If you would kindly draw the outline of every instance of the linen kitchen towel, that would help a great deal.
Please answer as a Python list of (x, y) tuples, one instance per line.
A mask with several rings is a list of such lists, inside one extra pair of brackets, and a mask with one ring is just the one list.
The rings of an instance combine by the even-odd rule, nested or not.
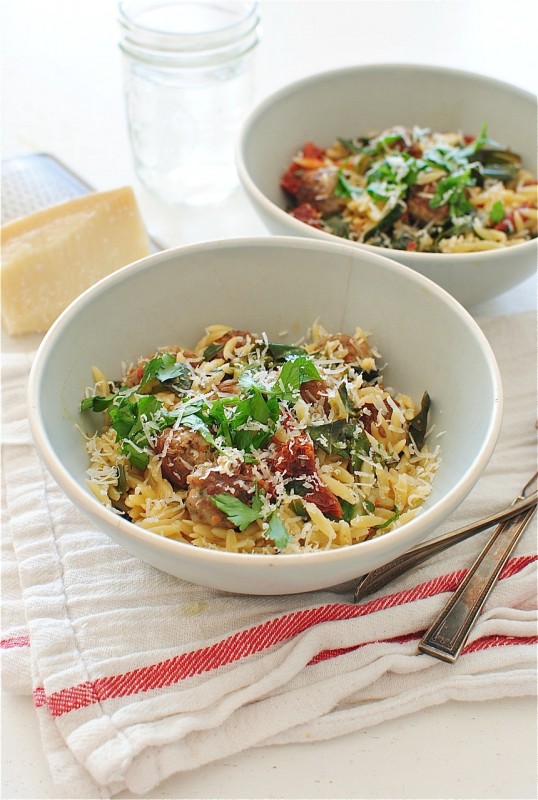
[[(506, 566), (459, 660), (452, 666), (417, 652), (418, 640), (460, 582), (489, 535), (489, 530), (439, 555), (359, 604), (353, 604), (354, 583), (319, 592), (278, 597), (241, 596), (205, 589), (166, 575), (130, 556), (79, 514), (45, 470), (34, 449), (26, 417), (26, 383), (32, 355), (9, 353), (3, 357), (3, 410), (2, 669), (4, 690), (32, 693), (42, 731), (43, 747), (58, 785), (58, 797), (110, 797), (124, 788), (143, 796), (173, 772), (195, 768), (253, 746), (328, 739), (449, 700), (480, 700), (536, 692), (536, 526), (531, 525)], [(436, 533), (447, 531), (509, 505), (536, 468), (536, 346), (534, 314), (482, 319), (481, 325), (498, 358), (505, 394), (505, 413), (499, 443), (483, 477), (465, 501)]]

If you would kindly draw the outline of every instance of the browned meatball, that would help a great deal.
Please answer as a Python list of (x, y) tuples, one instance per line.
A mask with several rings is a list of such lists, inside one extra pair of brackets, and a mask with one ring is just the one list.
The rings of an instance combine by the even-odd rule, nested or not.
[(390, 419), (392, 410), (386, 399), (384, 402), (384, 409), (380, 410), (375, 404), (367, 402), (362, 405), (360, 409), (360, 417), (362, 426), (365, 431), (372, 434), (372, 426), (376, 425), (381, 421), (380, 417), (383, 419)]
[(434, 195), (436, 190), (436, 183), (431, 183), (421, 186), (415, 186), (411, 188), (407, 202), (407, 209), (409, 216), (421, 223), (426, 224), (431, 222), (444, 223), (448, 218), (449, 212), (449, 208), (447, 204), (441, 206), (437, 208), (431, 208), (430, 201)]
[(233, 523), (216, 507), (211, 498), (216, 495), (222, 493), (232, 494), (247, 505), (251, 504), (255, 489), (251, 464), (241, 464), (232, 475), (225, 474), (205, 466), (198, 467), (187, 479), (189, 489), (186, 499), (186, 506), (193, 521), (208, 524), (215, 527), (234, 527)]
[(296, 196), (299, 204), (308, 203), (316, 209), (324, 216), (329, 216), (338, 212), (347, 205), (346, 200), (334, 195), (334, 191), (338, 180), (338, 167), (329, 166), (313, 170), (307, 170), (302, 174)]
[(327, 388), (326, 383), (322, 380), (311, 380), (303, 383), (300, 388), (300, 394), (302, 399), (306, 402), (311, 403), (315, 403), (322, 397), (327, 397)]
[(161, 468), (163, 476), (175, 486), (179, 488), (187, 488), (187, 477), (198, 466), (214, 459), (214, 452), (211, 447), (202, 437), (200, 433), (187, 427), (183, 427), (178, 429), (168, 428), (159, 435), (154, 448), (157, 453), (162, 455)]

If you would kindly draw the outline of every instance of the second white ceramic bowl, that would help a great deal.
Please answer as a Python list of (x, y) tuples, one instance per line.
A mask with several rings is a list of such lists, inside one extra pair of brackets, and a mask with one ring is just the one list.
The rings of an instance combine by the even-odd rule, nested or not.
[[(338, 241), (338, 237), (303, 223), (286, 212), (287, 198), (279, 186), (280, 178), (299, 149), (309, 140), (325, 148), (338, 137), (351, 138), (397, 125), (427, 127), (436, 131), (457, 131), (477, 135), (486, 122), (490, 136), (522, 155), (524, 166), (536, 175), (536, 98), (526, 91), (481, 75), (446, 68), (404, 64), (386, 64), (350, 67), (315, 75), (289, 85), (266, 99), (253, 111), (243, 127), (237, 151), (237, 165), (242, 184), (256, 211), (270, 232), (275, 234), (303, 236), (320, 241)], [(536, 270), (537, 240), (500, 250), (461, 254), (421, 253), (387, 249), (365, 244), (352, 243), (355, 247), (392, 258), (435, 281), (468, 308), (501, 294), (531, 276)]]

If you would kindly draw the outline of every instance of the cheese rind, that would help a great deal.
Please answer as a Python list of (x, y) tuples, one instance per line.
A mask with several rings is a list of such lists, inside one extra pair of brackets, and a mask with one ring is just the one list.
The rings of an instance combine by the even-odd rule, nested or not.
[(150, 254), (149, 239), (143, 224), (133, 191), (129, 186), (108, 191), (92, 193), (40, 211), (7, 224), (1, 230), (2, 242), (1, 246), (2, 320), (5, 328), (10, 335), (45, 332), (64, 309), (80, 294), (99, 280), (119, 268)]

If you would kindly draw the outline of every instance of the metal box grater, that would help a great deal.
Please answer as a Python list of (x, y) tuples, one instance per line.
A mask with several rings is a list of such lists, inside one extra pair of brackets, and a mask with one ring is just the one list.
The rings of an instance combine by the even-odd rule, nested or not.
[[(54, 156), (44, 153), (37, 153), (23, 156), (4, 159), (1, 166), (1, 224), (3, 225), (17, 218), (31, 214), (42, 209), (95, 191), (95, 189), (68, 168)], [(150, 238), (151, 249), (153, 253), (163, 249), (163, 245)]]

